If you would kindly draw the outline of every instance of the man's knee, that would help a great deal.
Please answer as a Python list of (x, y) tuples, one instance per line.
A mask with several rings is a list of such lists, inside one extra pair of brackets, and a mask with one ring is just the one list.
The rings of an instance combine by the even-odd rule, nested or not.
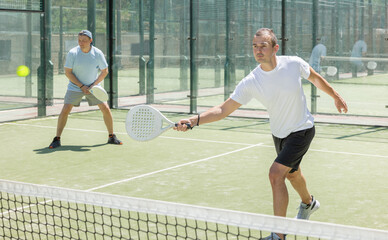
[(100, 103), (102, 104), (98, 104), (99, 109), (105, 114), (106, 113), (110, 114), (110, 109), (108, 105), (106, 104), (108, 103)]
[(62, 107), (61, 115), (64, 116), (70, 115), (69, 114), (71, 111), (73, 107), (73, 105), (69, 104), (64, 104), (63, 109)]
[(272, 185), (275, 185), (280, 183), (284, 183), (288, 170), (289, 172), (288, 168), (280, 164), (275, 162), (271, 167), (269, 173), (269, 179)]

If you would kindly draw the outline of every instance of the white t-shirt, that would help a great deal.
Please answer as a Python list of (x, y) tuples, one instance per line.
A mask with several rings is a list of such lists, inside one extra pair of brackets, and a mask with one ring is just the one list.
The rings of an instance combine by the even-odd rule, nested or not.
[[(98, 71), (105, 69), (108, 67), (106, 60), (102, 51), (97, 48), (92, 46), (91, 50), (87, 53), (82, 52), (79, 46), (77, 46), (70, 50), (66, 57), (65, 67), (72, 69), (72, 72), (77, 78), (81, 83), (87, 86), (91, 85), (98, 77)], [(82, 90), (76, 85), (69, 81), (68, 90), (73, 91), (82, 92)]]
[(241, 104), (247, 104), (253, 97), (261, 102), (267, 109), (270, 119), (270, 127), (273, 135), (279, 138), (286, 138), (290, 133), (310, 128), (314, 126), (314, 119), (307, 107), (306, 98), (303, 91), (301, 77), (308, 79), (310, 72), (309, 64), (299, 57), (289, 56), (277, 56), (277, 66), (271, 71), (267, 72), (262, 70), (260, 65), (257, 67), (238, 84), (235, 90), (231, 95), (231, 99)]

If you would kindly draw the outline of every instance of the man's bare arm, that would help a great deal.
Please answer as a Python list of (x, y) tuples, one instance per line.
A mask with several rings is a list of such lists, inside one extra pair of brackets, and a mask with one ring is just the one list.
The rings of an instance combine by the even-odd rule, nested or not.
[[(230, 98), (225, 101), (225, 102), (218, 106), (216, 106), (210, 109), (205, 112), (200, 114), (199, 123), (201, 125), (213, 122), (218, 121), (228, 116), (237, 109), (242, 105)], [(184, 124), (189, 122), (192, 126), (196, 126), (198, 123), (198, 116), (194, 116), (188, 119), (183, 119), (178, 122), (178, 126), (174, 128), (175, 130), (182, 131), (186, 131), (188, 127)]]
[(343, 113), (341, 112), (347, 113), (348, 109), (347, 105), (345, 101), (340, 95), (339, 93), (335, 91), (333, 87), (319, 74), (312, 68), (310, 66), (310, 75), (308, 79), (311, 83), (312, 83), (319, 89), (323, 91), (333, 98), (335, 102), (335, 105), (339, 113)]

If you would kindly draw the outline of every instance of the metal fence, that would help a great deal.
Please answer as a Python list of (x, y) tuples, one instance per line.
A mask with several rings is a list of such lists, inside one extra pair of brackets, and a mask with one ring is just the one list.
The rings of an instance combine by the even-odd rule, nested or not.
[[(179, 106), (187, 112), (197, 112), (199, 106), (212, 106), (221, 102), (232, 92), (236, 84), (257, 65), (252, 55), (251, 40), (257, 28), (264, 27), (272, 28), (279, 38), (280, 54), (299, 56), (309, 62), (313, 48), (319, 44), (325, 45), (327, 55), (320, 61), (319, 71), (350, 103), (351, 113), (355, 115), (388, 117), (388, 13), (388, 0), (159, 0), (82, 0), (42, 0), (42, 11), (19, 7), (5, 9), (6, 0), (0, 0), (0, 71), (0, 101), (3, 106), (0, 111), (18, 108), (35, 108), (38, 116), (48, 115), (47, 108), (62, 102), (68, 81), (63, 73), (63, 67), (67, 52), (77, 44), (77, 33), (83, 29), (90, 29), (94, 36), (94, 44), (105, 53), (109, 64), (110, 73), (103, 84), (110, 94), (110, 107), (115, 108), (126, 107), (140, 102)], [(330, 99), (305, 82), (304, 87), (312, 112), (322, 114), (336, 114)], [(354, 45), (361, 39), (367, 47), (359, 67), (355, 67), (351, 58)], [(31, 68), (31, 74), (25, 78), (15, 76), (17, 66), (25, 64)], [(260, 103), (253, 103), (243, 107), (264, 110)]]

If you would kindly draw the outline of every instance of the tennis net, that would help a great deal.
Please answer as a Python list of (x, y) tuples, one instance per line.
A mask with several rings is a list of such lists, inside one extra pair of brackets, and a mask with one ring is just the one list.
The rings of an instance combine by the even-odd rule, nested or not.
[(234, 211), (203, 207), (145, 199), (113, 195), (17, 182), (4, 180), (0, 180), (0, 239), (7, 239), (147, 239), (259, 239), (266, 236), (271, 232), (288, 233), (287, 239), (359, 239), (378, 240), (388, 239), (388, 232), (386, 231), (307, 221)]

